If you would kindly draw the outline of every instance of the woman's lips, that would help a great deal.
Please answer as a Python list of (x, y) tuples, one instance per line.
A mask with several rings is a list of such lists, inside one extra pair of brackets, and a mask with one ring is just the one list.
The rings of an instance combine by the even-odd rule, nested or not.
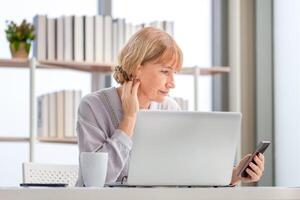
[(167, 91), (162, 91), (160, 90), (159, 92), (166, 96), (167, 96), (169, 92)]

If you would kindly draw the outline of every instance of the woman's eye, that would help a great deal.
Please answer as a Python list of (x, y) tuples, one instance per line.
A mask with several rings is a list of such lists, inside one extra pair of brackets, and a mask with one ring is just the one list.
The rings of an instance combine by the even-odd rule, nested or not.
[(161, 71), (162, 73), (168, 75), (169, 73), (169, 71), (163, 71), (165, 70)]

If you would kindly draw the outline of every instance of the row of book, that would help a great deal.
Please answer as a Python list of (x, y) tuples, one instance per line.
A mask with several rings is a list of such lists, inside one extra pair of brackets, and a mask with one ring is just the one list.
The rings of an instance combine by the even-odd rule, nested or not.
[(86, 62), (92, 62), (112, 64), (116, 62), (118, 53), (130, 36), (143, 27), (147, 26), (151, 26), (162, 29), (172, 35), (174, 31), (174, 23), (170, 21), (157, 21), (146, 24), (133, 25), (132, 23), (128, 23), (123, 19), (118, 18), (114, 19), (110, 16), (104, 16), (100, 15), (92, 16), (63, 16), (56, 18), (49, 18), (45, 15), (36, 15), (34, 18), (34, 25), (36, 29), (36, 33), (37, 37), (34, 43), (33, 48), (34, 56), (39, 60), (50, 60)]
[(189, 110), (189, 101), (186, 99), (179, 97), (173, 97), (173, 98), (177, 103), (180, 107), (182, 109), (180, 110), (187, 111)]
[(37, 103), (38, 105), (38, 127), (37, 132), (38, 137), (63, 138), (72, 137), (76, 137), (76, 130), (77, 112), (81, 97), (81, 90), (64, 90), (60, 91), (42, 95), (38, 97)]

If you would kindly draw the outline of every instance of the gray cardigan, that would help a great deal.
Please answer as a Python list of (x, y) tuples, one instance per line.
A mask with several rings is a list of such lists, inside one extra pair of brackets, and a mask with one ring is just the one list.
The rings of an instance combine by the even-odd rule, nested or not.
[[(123, 131), (117, 128), (119, 122), (122, 118), (123, 112), (120, 98), (115, 87), (110, 88), (97, 91), (86, 96), (81, 101), (78, 111), (77, 129), (79, 152), (108, 152), (108, 165), (106, 183), (112, 183), (117, 181), (121, 181), (122, 178), (128, 174), (128, 166), (129, 154), (132, 147), (132, 141), (130, 137), (126, 135)], [(173, 99), (166, 97), (163, 103), (151, 102), (150, 107), (151, 110), (180, 110), (179, 106)], [(83, 182), (81, 172), (80, 161), (79, 164), (79, 170), (78, 179), (76, 185), (79, 186), (83, 186)]]

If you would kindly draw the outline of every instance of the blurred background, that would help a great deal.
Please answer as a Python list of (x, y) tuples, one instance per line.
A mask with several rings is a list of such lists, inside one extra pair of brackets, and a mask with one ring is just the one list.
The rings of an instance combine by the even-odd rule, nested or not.
[[(147, 26), (154, 22), (169, 21), (172, 25), (172, 35), (183, 50), (184, 58), (184, 68), (194, 70), (190, 73), (177, 74), (175, 78), (177, 87), (170, 94), (186, 109), (192, 111), (237, 111), (243, 114), (242, 133), (237, 151), (237, 159), (254, 150), (260, 140), (270, 140), (272, 144), (265, 154), (266, 164), (264, 178), (256, 185), (265, 186), (300, 186), (300, 149), (299, 145), (300, 139), (300, 56), (300, 25), (300, 1), (296, 0), (188, 0), (182, 1), (162, 0), (70, 0), (32, 1), (11, 0), (3, 2), (0, 9), (0, 150), (0, 186), (16, 186), (22, 182), (22, 162), (34, 161), (40, 163), (78, 164), (78, 148), (73, 134), (67, 140), (41, 140), (34, 138), (34, 149), (28, 148), (33, 144), (29, 142), (31, 117), (30, 106), (30, 92), (32, 88), (29, 69), (6, 66), (3, 61), (12, 58), (5, 32), (7, 20), (19, 23), (24, 19), (32, 23), (35, 16), (44, 16), (57, 19), (63, 16), (85, 16), (108, 15), (115, 19), (123, 19), (134, 27), (140, 25)], [(97, 89), (116, 85), (110, 74), (104, 75), (98, 72), (66, 69), (39, 69), (35, 70), (35, 97), (40, 99), (44, 96), (62, 91), (80, 91), (81, 97)], [(37, 58), (37, 64), (40, 60), (31, 48), (29, 58)], [(201, 71), (195, 76), (195, 67)], [(41, 108), (37, 105), (36, 113)], [(36, 134), (41, 134), (39, 128)], [(37, 104), (44, 102), (37, 100)], [(42, 116), (38, 115), (37, 120)]]

